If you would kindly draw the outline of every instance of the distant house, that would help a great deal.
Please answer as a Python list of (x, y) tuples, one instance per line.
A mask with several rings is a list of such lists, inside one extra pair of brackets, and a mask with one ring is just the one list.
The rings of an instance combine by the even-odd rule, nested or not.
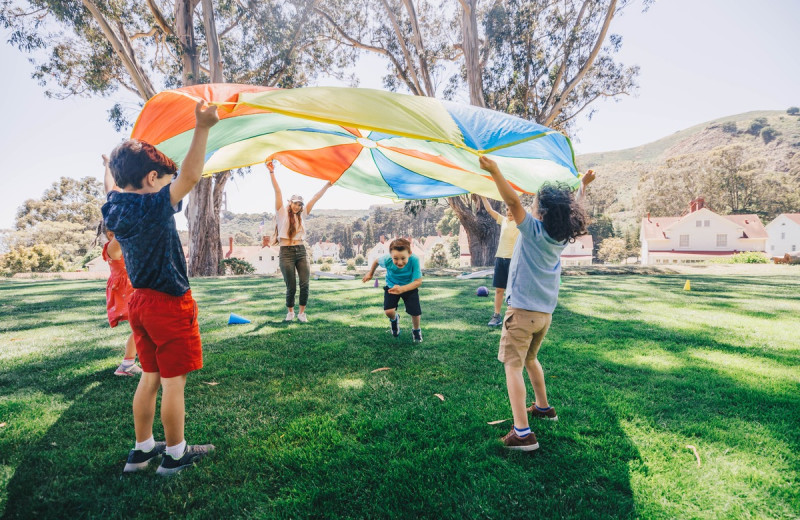
[(110, 268), (107, 262), (103, 259), (101, 255), (92, 260), (86, 264), (86, 266), (89, 272), (103, 273), (110, 274)]
[(561, 262), (562, 266), (568, 266), (591, 265), (593, 256), (593, 237), (588, 234), (577, 237), (573, 243), (568, 243), (567, 247), (562, 251), (561, 258)]
[(366, 256), (367, 260), (367, 265), (371, 266), (374, 261), (380, 257), (389, 253), (389, 246), (390, 240), (387, 240), (385, 236), (381, 235), (379, 242), (369, 249)]
[(772, 257), (781, 257), (788, 253), (800, 251), (800, 213), (784, 213), (775, 218), (773, 221), (766, 225), (766, 230), (768, 235), (767, 246), (767, 254)]
[(746, 251), (766, 252), (767, 232), (759, 217), (755, 214), (735, 215), (720, 215), (704, 207), (704, 198), (691, 201), (688, 213), (679, 217), (646, 217), (642, 219), (640, 235), (642, 265), (687, 263), (697, 263)]
[(459, 266), (462, 267), (467, 267), (471, 266), (471, 255), (467, 233), (462, 224), (459, 228), (458, 243), (460, 251)]
[(340, 261), (339, 245), (331, 242), (324, 242), (320, 241), (311, 246), (311, 255), (314, 262), (317, 262), (324, 258), (332, 258), (336, 262)]
[(236, 258), (244, 260), (253, 265), (256, 274), (272, 274), (280, 271), (279, 256), (280, 252), (278, 248), (269, 246), (265, 247), (259, 246), (234, 246), (232, 236), (229, 240), (228, 250), (225, 253), (225, 258)]

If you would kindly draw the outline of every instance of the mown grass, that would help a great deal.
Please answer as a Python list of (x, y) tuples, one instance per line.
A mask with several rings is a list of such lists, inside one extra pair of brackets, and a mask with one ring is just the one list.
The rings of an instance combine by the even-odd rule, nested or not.
[[(127, 332), (125, 328), (110, 329), (104, 319), (104, 283), (95, 281), (0, 282), (0, 424), (0, 508), (5, 518), (150, 518), (171, 516), (199, 518), (797, 518), (800, 513), (800, 341), (800, 282), (795, 278), (692, 276), (692, 292), (682, 292), (684, 278), (673, 276), (565, 276), (559, 305), (540, 357), (546, 370), (550, 400), (558, 410), (560, 421), (531, 423), (542, 447), (531, 454), (506, 452), (496, 440), (511, 426), (486, 424), (510, 416), (501, 364), (495, 360), (500, 331), (487, 329), (491, 303), (473, 293), (484, 282), (427, 278), (422, 289), (424, 343), (412, 345), (407, 325), (399, 341), (389, 336), (378, 290), (355, 281), (312, 281), (311, 324), (283, 324), (283, 286), (281, 280), (253, 278), (193, 280), (193, 291), (200, 305), (206, 367), (190, 376), (187, 388), (187, 441), (215, 443), (219, 451), (196, 467), (165, 481), (152, 472), (120, 477), (134, 435), (130, 407), (136, 380), (112, 376)], [(250, 325), (226, 326), (229, 311), (253, 319)], [(699, 468), (687, 444), (698, 448), (702, 464)], [(157, 419), (156, 438), (163, 436)]]

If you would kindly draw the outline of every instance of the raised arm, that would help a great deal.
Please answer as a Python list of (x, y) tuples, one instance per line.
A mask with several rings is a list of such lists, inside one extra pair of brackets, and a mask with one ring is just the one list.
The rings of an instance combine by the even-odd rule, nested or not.
[(589, 184), (595, 180), (595, 172), (592, 170), (588, 170), (581, 178), (581, 183), (575, 200), (580, 201), (585, 197), (585, 193), (587, 189)]
[(484, 155), (479, 158), (480, 167), (490, 173), (497, 186), (499, 192), (514, 217), (515, 221), (519, 224), (525, 219), (525, 211), (517, 194), (501, 173), (496, 163), (491, 159)]
[(486, 197), (482, 196), (481, 195), (480, 199), (482, 203), (485, 210), (489, 213), (492, 218), (496, 221), (501, 217), (500, 213), (499, 213), (492, 208), (490, 203)]
[(104, 180), (105, 193), (107, 194), (111, 191), (122, 191), (116, 184), (110, 169), (108, 156), (102, 154), (102, 158), (103, 164), (105, 169)]
[(275, 195), (275, 207), (276, 211), (280, 211), (283, 206), (283, 198), (281, 190), (274, 173), (274, 164), (270, 159), (266, 164), (269, 171), (272, 184)]
[(319, 192), (314, 195), (305, 206), (305, 213), (309, 215), (311, 211), (316, 202), (319, 200), (332, 185), (332, 184), (329, 180)]
[(210, 128), (219, 121), (216, 105), (211, 105), (204, 109), (204, 100), (199, 100), (195, 108), (196, 124), (189, 150), (182, 163), (180, 173), (170, 186), (170, 198), (172, 205), (178, 204), (193, 188), (201, 178), (205, 159), (206, 147)]

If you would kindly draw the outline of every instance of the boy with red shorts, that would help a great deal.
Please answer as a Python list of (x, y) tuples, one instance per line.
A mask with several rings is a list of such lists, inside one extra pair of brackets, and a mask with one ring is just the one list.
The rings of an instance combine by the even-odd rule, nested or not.
[[(143, 373), (133, 400), (133, 407), (136, 442), (128, 457), (124, 472), (138, 472), (163, 453), (158, 475), (170, 475), (190, 466), (214, 449), (213, 445), (187, 445), (184, 436), (184, 391), (187, 373), (203, 367), (202, 349), (197, 318), (197, 307), (189, 287), (186, 264), (173, 215), (181, 210), (182, 200), (201, 178), (209, 130), (219, 119), (214, 105), (205, 109), (201, 100), (196, 107), (196, 126), (191, 144), (178, 175), (176, 164), (148, 143), (132, 140), (124, 141), (111, 154), (110, 171), (121, 190), (111, 190), (102, 210), (105, 223), (120, 244), (134, 292), (128, 303), (129, 317)], [(161, 416), (166, 442), (154, 442), (152, 430), (158, 389), (162, 389)]]

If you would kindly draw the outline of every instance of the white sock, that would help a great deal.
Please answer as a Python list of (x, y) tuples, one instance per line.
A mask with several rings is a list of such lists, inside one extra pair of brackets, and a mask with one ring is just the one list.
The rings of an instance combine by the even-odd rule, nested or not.
[(144, 452), (148, 452), (152, 450), (155, 446), (154, 436), (153, 438), (152, 434), (150, 438), (142, 442), (136, 442), (134, 450), (140, 450)]
[(121, 364), (122, 368), (128, 368), (132, 366), (135, 362), (135, 358), (124, 358)]
[(177, 459), (181, 458), (184, 453), (186, 447), (186, 443), (185, 438), (182, 442), (177, 445), (173, 446), (166, 446), (166, 453), (172, 457), (173, 459)]
[(518, 437), (522, 438), (526, 437), (531, 434), (531, 430), (529, 427), (523, 428), (525, 429), (520, 429), (515, 426), (514, 427), (515, 432)]

